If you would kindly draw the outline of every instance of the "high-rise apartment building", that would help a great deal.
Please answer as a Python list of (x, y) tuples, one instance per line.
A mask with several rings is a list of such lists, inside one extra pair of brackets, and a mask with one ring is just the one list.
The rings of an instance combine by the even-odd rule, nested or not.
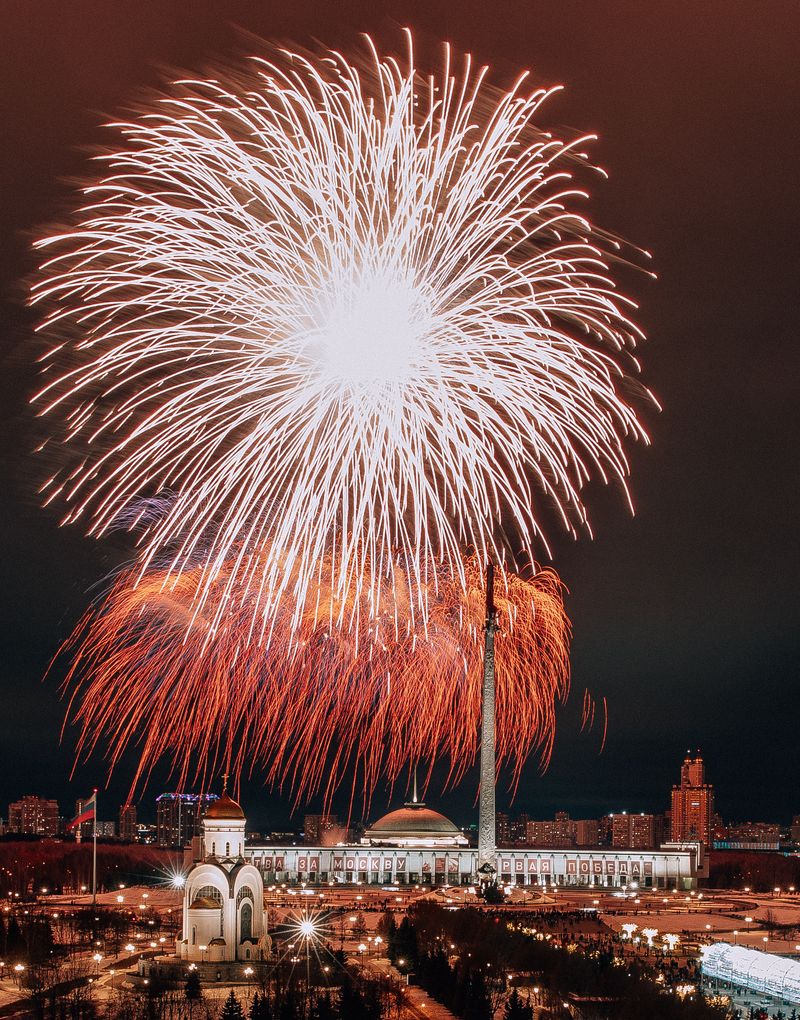
[(616, 848), (649, 849), (655, 846), (655, 822), (653, 814), (635, 813), (630, 814), (624, 812), (610, 815), (611, 825), (611, 845)]
[(693, 756), (688, 752), (681, 769), (681, 783), (672, 787), (671, 818), (671, 838), (673, 842), (700, 841), (706, 846), (710, 846), (712, 834), (712, 820), (714, 812), (714, 800), (713, 787), (705, 781), (704, 763), (699, 751)]
[(120, 808), (119, 817), (119, 836), (121, 840), (128, 842), (136, 842), (138, 833), (136, 805), (124, 805)]
[(556, 812), (554, 820), (528, 820), (526, 826), (526, 835), (525, 842), (531, 846), (554, 847), (566, 848), (576, 845), (576, 831), (577, 823), (565, 812)]
[(510, 830), (511, 842), (515, 844), (524, 844), (527, 836), (527, 824), (530, 819), (526, 813), (521, 813), (518, 817), (510, 822)]
[(790, 839), (796, 844), (800, 844), (800, 815), (796, 815), (792, 819), (790, 830)]
[(500, 812), (496, 812), (496, 838), (498, 845), (508, 845), (511, 841), (511, 823), (508, 814)]
[(599, 845), (599, 827), (597, 819), (584, 819), (575, 821), (575, 846), (589, 846), (594, 847)]
[(157, 842), (159, 846), (182, 848), (191, 842), (193, 837), (200, 834), (200, 823), (209, 806), (219, 798), (214, 794), (203, 794), (163, 793), (156, 798), (157, 818), (156, 822)]
[(27, 795), (9, 805), (8, 832), (13, 833), (47, 836), (57, 836), (61, 830), (61, 823), (58, 804), (55, 800), (49, 800), (37, 796)]

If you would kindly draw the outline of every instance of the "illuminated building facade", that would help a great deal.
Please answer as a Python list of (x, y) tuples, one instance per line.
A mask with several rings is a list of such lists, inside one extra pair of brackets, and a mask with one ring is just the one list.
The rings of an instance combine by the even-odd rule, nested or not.
[[(343, 844), (335, 847), (247, 846), (245, 855), (260, 871), (266, 884), (307, 882), (311, 884), (332, 882), (383, 885), (473, 885), (477, 872), (477, 851), (471, 848), (451, 848), (421, 845), (411, 849)], [(590, 886), (619, 888), (637, 883), (640, 887), (693, 889), (704, 864), (703, 850), (700, 844), (665, 845), (657, 850), (646, 851), (603, 849), (498, 849), (498, 880), (504, 883), (531, 886)]]
[(165, 847), (183, 848), (200, 831), (200, 823), (210, 807), (218, 798), (213, 794), (200, 795), (179, 793), (164, 793), (156, 798), (157, 814), (156, 828), (157, 836), (157, 845)]
[(712, 844), (712, 822), (714, 811), (714, 794), (713, 787), (705, 781), (704, 762), (698, 751), (693, 757), (688, 751), (681, 769), (681, 778), (680, 785), (673, 786), (671, 808), (672, 841), (676, 843), (700, 840), (706, 848)]
[(651, 848), (656, 845), (655, 824), (654, 816), (651, 814), (622, 812), (610, 815), (611, 827), (611, 845), (615, 848), (629, 848), (636, 849)]
[(742, 824), (715, 827), (713, 834), (713, 845), (715, 849), (777, 850), (780, 846), (780, 825), (762, 822), (748, 822)]
[(8, 832), (28, 835), (49, 836), (56, 836), (61, 832), (62, 826), (57, 801), (45, 799), (37, 796), (27, 795), (9, 805)]
[(136, 842), (138, 835), (137, 813), (135, 805), (124, 805), (120, 808), (119, 817), (119, 836), (121, 840), (128, 842)]
[[(382, 817), (367, 829), (359, 844), (342, 843), (334, 847), (274, 845), (246, 847), (245, 856), (261, 873), (265, 884), (306, 882), (310, 884), (334, 882), (385, 885), (474, 885), (478, 875), (478, 852), (450, 819), (414, 800)], [(501, 847), (496, 853), (498, 879), (505, 884), (548, 886), (587, 885), (619, 888), (636, 883), (642, 887), (692, 889), (705, 865), (701, 844), (676, 846), (667, 844), (656, 850), (610, 849)]]

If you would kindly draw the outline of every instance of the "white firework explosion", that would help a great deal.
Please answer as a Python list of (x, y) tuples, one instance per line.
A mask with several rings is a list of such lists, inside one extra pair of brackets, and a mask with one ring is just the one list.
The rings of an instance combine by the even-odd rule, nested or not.
[(290, 595), (299, 618), (324, 568), (342, 606), (376, 602), (398, 563), (410, 581), (413, 611), (426, 618), (424, 593), (439, 562), (460, 571), (465, 550), (502, 558), (508, 533), (531, 561), (545, 503), (554, 504), (568, 529), (586, 520), (579, 490), (591, 475), (624, 480), (628, 470), (622, 441), (645, 436), (623, 392), (619, 355), (630, 351), (638, 333), (609, 275), (611, 245), (572, 209), (582, 194), (571, 180), (585, 139), (560, 140), (535, 128), (533, 121), (549, 91), (526, 88), (524, 74), (507, 93), (494, 89), (467, 56), (457, 69), (447, 47), (440, 72), (427, 77), (416, 71), (410, 34), (404, 62), (381, 57), (370, 42), (363, 60), (279, 50), (225, 80), (183, 81), (131, 121), (115, 126), (127, 143), (103, 159), (108, 176), (92, 187), (75, 227), (40, 243), (52, 251), (33, 293), (50, 308), (43, 327), (57, 342), (45, 364), (54, 377), (37, 397), (45, 411), (64, 415), (67, 444), (80, 454), (44, 488), (68, 501), (67, 521), (85, 517), (96, 536), (138, 516), (129, 509), (141, 504), (142, 570), (167, 555), (174, 571), (203, 562), (211, 585), (225, 564), (230, 599), (248, 599), (259, 631), (283, 595)]

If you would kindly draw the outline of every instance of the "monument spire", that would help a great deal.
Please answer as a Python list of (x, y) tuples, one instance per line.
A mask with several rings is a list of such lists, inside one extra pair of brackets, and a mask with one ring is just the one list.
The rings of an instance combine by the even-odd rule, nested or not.
[(495, 799), (496, 766), (495, 759), (495, 671), (494, 638), (497, 627), (497, 611), (494, 602), (494, 565), (491, 561), (487, 564), (486, 579), (486, 606), (481, 733), (480, 758), (480, 787), (478, 843), (478, 871), (481, 881), (491, 881), (496, 871), (496, 822)]

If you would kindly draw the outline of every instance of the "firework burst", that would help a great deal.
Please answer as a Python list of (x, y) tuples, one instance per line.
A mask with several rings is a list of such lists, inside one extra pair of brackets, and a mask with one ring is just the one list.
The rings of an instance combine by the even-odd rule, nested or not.
[[(212, 639), (208, 622), (196, 611), (197, 585), (207, 583), (202, 570), (171, 575), (159, 570), (139, 579), (138, 567), (118, 577), (108, 596), (87, 617), (67, 648), (74, 661), (66, 684), (74, 688), (70, 715), (81, 725), (80, 753), (88, 754), (107, 738), (113, 767), (127, 747), (141, 740), (139, 779), (164, 755), (172, 761), (180, 781), (208, 778), (220, 765), (237, 774), (264, 767), (268, 782), (289, 785), (298, 801), (321, 788), (329, 798), (346, 773), (369, 794), (382, 774), (392, 784), (417, 761), (449, 760), (451, 781), (458, 781), (477, 754), (485, 593), (480, 563), (472, 556), (455, 572), (440, 570), (437, 585), (426, 594), (427, 622), (415, 621), (410, 613), (369, 614), (351, 603), (343, 610), (334, 591), (320, 589), (298, 625), (291, 610), (274, 615), (268, 641), (252, 646), (253, 612), (246, 603), (226, 612)], [(538, 750), (546, 762), (553, 740), (555, 703), (567, 694), (569, 629), (557, 575), (544, 569), (529, 582), (507, 572), (498, 587), (497, 724), (498, 763), (510, 764), (514, 783), (531, 751)], [(223, 575), (209, 593), (206, 610), (212, 619), (219, 615), (213, 599), (224, 599), (228, 579)], [(382, 592), (384, 604), (399, 605), (409, 589), (395, 569), (397, 591)], [(334, 623), (344, 615), (350, 626)]]
[[(171, 592), (182, 597), (174, 613), (224, 632), (226, 614), (246, 607), (256, 621), (250, 639), (267, 640), (285, 613), (302, 633), (320, 587), (332, 594), (327, 605), (381, 619), (386, 596), (423, 624), (439, 604), (438, 572), (452, 605), (454, 581), (469, 598), (474, 578), (462, 568), (464, 551), (504, 558), (504, 535), (511, 534), (530, 568), (545, 499), (569, 529), (586, 520), (580, 490), (589, 476), (623, 480), (627, 472), (623, 440), (644, 435), (620, 386), (637, 331), (610, 277), (609, 242), (575, 211), (582, 193), (572, 180), (586, 139), (559, 140), (533, 126), (548, 90), (528, 88), (524, 74), (507, 93), (488, 86), (485, 70), (444, 50), (443, 67), (427, 77), (416, 69), (410, 35), (404, 61), (381, 57), (368, 41), (364, 59), (283, 51), (250, 62), (239, 76), (179, 83), (135, 118), (115, 126), (125, 144), (101, 159), (107, 175), (90, 188), (75, 226), (40, 243), (48, 254), (33, 296), (49, 308), (43, 328), (54, 341), (38, 406), (65, 422), (65, 445), (75, 457), (45, 485), (46, 500), (65, 499), (68, 520), (83, 520), (95, 536), (126, 522), (141, 527), (140, 595), (125, 591), (126, 608), (152, 591), (151, 569), (168, 557)], [(419, 695), (395, 673), (395, 700), (409, 730)], [(243, 674), (241, 641), (222, 637), (220, 663), (236, 649), (235, 678)], [(121, 590), (115, 589), (105, 621), (113, 620)], [(145, 500), (159, 512), (131, 512)], [(443, 699), (463, 697), (461, 681)]]

